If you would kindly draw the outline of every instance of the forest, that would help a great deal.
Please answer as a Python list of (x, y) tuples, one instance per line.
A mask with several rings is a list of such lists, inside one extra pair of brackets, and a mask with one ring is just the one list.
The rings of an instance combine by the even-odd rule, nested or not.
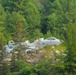
[[(76, 75), (76, 0), (0, 0), (0, 75)], [(51, 47), (53, 46), (47, 46), (44, 48), (35, 53), (24, 54), (24, 50), (23, 52), (24, 46), (20, 46), (17, 50), (16, 48), (17, 54), (16, 52), (12, 52), (11, 61), (5, 61), (4, 58), (6, 57), (5, 52), (3, 46), (7, 44), (9, 40), (14, 40), (16, 44), (19, 43), (20, 43), (26, 40), (30, 40), (32, 42), (37, 39), (42, 37), (45, 38), (51, 37), (53, 36), (63, 40), (64, 42), (60, 45), (53, 48)], [(30, 63), (30, 62), (27, 61), (27, 59), (33, 61), (31, 60), (32, 58), (35, 62)], [(58, 54), (54, 51), (57, 50), (61, 52)], [(38, 58), (38, 62), (37, 60)]]

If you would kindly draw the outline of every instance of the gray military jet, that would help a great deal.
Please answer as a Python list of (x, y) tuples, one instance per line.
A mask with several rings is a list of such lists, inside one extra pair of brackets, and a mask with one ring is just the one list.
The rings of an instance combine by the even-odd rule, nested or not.
[(25, 51), (38, 50), (48, 45), (52, 46), (56, 46), (61, 44), (62, 42), (62, 41), (54, 37), (50, 37), (45, 39), (43, 38), (36, 39), (33, 43), (28, 42), (30, 41), (25, 41), (26, 46), (27, 44), (28, 49)]

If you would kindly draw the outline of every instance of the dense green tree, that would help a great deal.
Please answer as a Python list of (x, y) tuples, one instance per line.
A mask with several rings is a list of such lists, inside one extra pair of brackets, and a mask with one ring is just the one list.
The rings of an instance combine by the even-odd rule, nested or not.
[(46, 34), (48, 30), (48, 17), (47, 19), (46, 17), (42, 19), (41, 22), (41, 32), (44, 34)]
[(41, 2), (40, 0), (31, 0), (31, 3), (32, 1), (38, 10), (39, 10), (40, 14), (42, 14), (42, 12), (44, 8), (44, 7)]
[(7, 10), (12, 13), (14, 11), (18, 12), (19, 10), (22, 14), (22, 10), (23, 12), (25, 8), (24, 8), (28, 1), (31, 1), (29, 0), (5, 0), (7, 1), (3, 0), (1, 2), (6, 12), (6, 10)]
[(4, 68), (6, 68), (5, 63), (3, 59), (5, 58), (5, 51), (3, 47), (6, 43), (6, 40), (3, 33), (0, 32), (0, 75), (6, 74), (6, 70), (8, 70)]
[(39, 27), (40, 23), (40, 16), (39, 12), (35, 6), (32, 2), (28, 2), (28, 3), (25, 8), (25, 14), (24, 15), (29, 26), (29, 29), (31, 29), (31, 31), (35, 31), (33, 30), (37, 27)]
[(54, 3), (55, 0), (41, 0), (41, 4), (42, 3), (44, 7), (43, 12), (44, 16), (46, 16), (52, 13), (53, 13)]
[(3, 46), (7, 43), (7, 33), (5, 29), (5, 24), (6, 16), (6, 12), (5, 12), (3, 7), (0, 3), (0, 75), (7, 74), (6, 64), (3, 59), (5, 58), (6, 54), (5, 55), (5, 50)]
[(0, 4), (0, 10), (1, 8), (0, 13), (0, 33), (2, 33), (6, 39), (10, 38), (8, 33), (7, 33), (5, 21), (6, 21), (6, 16), (7, 16), (5, 11), (4, 10), (3, 6)]
[(55, 31), (56, 33), (57, 31), (57, 26), (58, 22), (57, 24), (58, 20), (57, 15), (54, 13), (53, 13), (49, 15), (48, 18), (48, 30), (50, 30), (53, 35)]
[[(31, 34), (32, 31), (32, 35), (35, 29), (36, 29), (37, 27), (40, 27), (40, 14), (39, 11), (41, 11), (40, 7), (38, 7), (39, 5), (37, 5), (38, 3), (36, 5), (36, 2), (35, 1), (31, 1), (31, 0), (21, 0), (21, 1), (20, 0), (16, 0), (14, 1), (14, 0), (6, 0), (6, 1), (4, 1), (4, 2), (2, 1), (1, 3), (2, 3), (3, 6), (5, 10), (5, 11), (11, 12), (10, 13), (13, 13), (13, 11), (18, 12), (20, 13), (20, 15), (24, 16), (25, 19), (25, 18), (27, 23), (28, 23), (28, 31)], [(9, 14), (10, 20), (12, 20), (11, 15)], [(9, 22), (9, 23), (11, 23)], [(37, 7), (38, 7), (38, 8)], [(13, 25), (13, 24), (12, 24)], [(15, 26), (15, 25), (14, 25)], [(15, 28), (15, 27), (14, 27)], [(29, 31), (30, 30), (30, 31)]]
[(6, 14), (4, 11), (4, 9), (2, 5), (0, 3), (0, 10), (1, 8), (0, 13), (0, 21), (1, 21), (0, 25), (3, 25), (5, 20)]
[[(26, 27), (27, 27), (27, 24), (25, 18), (17, 12), (12, 12), (12, 14), (9, 13), (7, 13), (6, 22), (5, 23), (6, 23), (6, 29), (7, 29), (8, 34), (10, 34), (12, 37), (16, 37), (16, 34), (17, 34), (17, 27), (19, 23), (19, 20), (21, 20), (22, 24), (23, 31), (26, 31), (27, 28)], [(25, 29), (26, 28), (26, 29)]]
[(33, 41), (37, 39), (40, 38), (44, 37), (43, 36), (43, 33), (39, 30), (41, 29), (36, 29), (33, 33), (32, 37), (33, 39), (30, 38), (32, 42)]
[(76, 8), (76, 3), (75, 5), (76, 0), (71, 0), (73, 1), (69, 0), (65, 0), (67, 1), (63, 0), (62, 1), (60, 0), (56, 0), (55, 3), (55, 13), (57, 17), (57, 23), (56, 21), (57, 27), (56, 25), (57, 31), (61, 36), (63, 34), (64, 36), (65, 30), (65, 26), (71, 22), (74, 23), (76, 22), (75, 20), (76, 16), (75, 17), (76, 11), (75, 12)]
[[(76, 51), (75, 53), (76, 46), (75, 48), (76, 43), (74, 42), (76, 38), (75, 36), (76, 32), (75, 30), (76, 26), (73, 24), (76, 24), (76, 0), (0, 0), (0, 31), (0, 51), (2, 54), (2, 45), (7, 41), (11, 39), (17, 40), (18, 44), (19, 43), (22, 41), (23, 41), (28, 38), (32, 41), (33, 41), (38, 38), (43, 37), (43, 33), (44, 35), (44, 37), (56, 36), (57, 37), (65, 37), (66, 39), (66, 43), (65, 43), (67, 48), (66, 53), (65, 64), (56, 66), (55, 64), (55, 68), (54, 66), (56, 73), (60, 68), (61, 70), (59, 71), (64, 72), (65, 70), (65, 74), (69, 74), (67, 72), (73, 73), (72, 72), (76, 73)], [(16, 75), (25, 73), (30, 75), (31, 71), (32, 70), (33, 73), (34, 71), (41, 74), (44, 74), (44, 71), (47, 71), (45, 67), (41, 67), (41, 66), (35, 69), (34, 68), (33, 66), (32, 68), (28, 70), (28, 68), (22, 69), (23, 70)], [(0, 60), (2, 61), (2, 57), (3, 58), (2, 56)], [(42, 70), (40, 71), (39, 69), (41, 68)], [(22, 50), (21, 47), (20, 50)], [(14, 75), (16, 73), (12, 74)], [(26, 73), (25, 71), (26, 69)], [(62, 69), (63, 71), (61, 71)], [(28, 73), (29, 71), (30, 73)], [(21, 55), (21, 52), (20, 53)], [(32, 69), (33, 68), (33, 71)]]
[(6, 16), (6, 12), (5, 14), (4, 9), (0, 3), (0, 32), (3, 32), (5, 28), (4, 21), (5, 23)]
[[(38, 5), (34, 3), (35, 1), (32, 2), (31, 0), (27, 0), (27, 5), (26, 3), (25, 9), (23, 13), (23, 15), (26, 19), (26, 21), (28, 24), (28, 31), (30, 35), (32, 31), (32, 33), (33, 35), (36, 28), (40, 28), (40, 17), (41, 19), (40, 14), (38, 10), (40, 8), (36, 8), (38, 7), (34, 5)], [(30, 30), (30, 31), (29, 32), (29, 30)]]
[(67, 28), (66, 34), (66, 38), (67, 37), (65, 41), (66, 41), (66, 44), (65, 44), (67, 48), (66, 53), (65, 62), (64, 60), (65, 64), (65, 72), (68, 72), (69, 74), (73, 73), (72, 74), (76, 73), (76, 41), (75, 43), (76, 35), (75, 37), (76, 31), (76, 25), (70, 24), (69, 24)]
[[(74, 23), (76, 22), (75, 19), (76, 21), (75, 17), (76, 19), (76, 14), (75, 16), (76, 12), (75, 9), (76, 11), (76, 3), (75, 5), (76, 0), (71, 0), (73, 1), (69, 0), (64, 1), (66, 0), (54, 0), (56, 1), (52, 0), (54, 1), (50, 0), (49, 2), (53, 2), (51, 8), (50, 6), (49, 10), (53, 10), (52, 12), (50, 11), (50, 13), (45, 17), (47, 18), (46, 21), (43, 22), (42, 27), (43, 30), (45, 28), (44, 23), (46, 22), (46, 29), (47, 27), (46, 33), (50, 28), (51, 33), (55, 36), (56, 35), (64, 35), (65, 33), (65, 26), (71, 22)], [(52, 8), (52, 6), (53, 6), (53, 7)], [(47, 11), (48, 11), (48, 10), (47, 9)], [(46, 12), (45, 11), (45, 13), (46, 13)]]

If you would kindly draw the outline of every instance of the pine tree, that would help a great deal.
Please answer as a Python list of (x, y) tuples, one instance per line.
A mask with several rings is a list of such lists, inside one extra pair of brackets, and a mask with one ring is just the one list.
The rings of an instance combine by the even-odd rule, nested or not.
[(65, 39), (66, 43), (66, 47), (67, 47), (66, 53), (65, 62), (64, 61), (65, 65), (65, 73), (67, 71), (70, 75), (72, 72), (72, 74), (76, 73), (76, 41), (75, 43), (76, 37), (76, 25), (70, 24), (69, 24), (67, 28), (66, 35), (66, 41)]
[(1, 32), (0, 35), (0, 75), (2, 75), (6, 74), (6, 70), (5, 67), (6, 69), (5, 63), (7, 62), (4, 62), (5, 55), (5, 51), (3, 47), (5, 45), (6, 41), (4, 36)]
[(40, 26), (40, 15), (38, 10), (34, 4), (30, 1), (29, 1), (26, 6), (25, 9), (25, 14), (24, 15), (28, 24), (28, 26), (31, 32), (35, 30), (35, 28), (39, 28)]
[[(17, 37), (16, 35), (17, 33), (16, 34), (17, 30), (17, 27), (19, 22), (19, 18), (22, 22), (22, 29), (23, 27), (22, 31), (23, 29), (23, 34), (25, 34), (27, 27), (28, 24), (27, 23), (25, 18), (21, 15), (19, 14), (21, 13), (16, 12), (12, 12), (12, 13), (11, 15), (8, 11), (7, 14), (7, 15), (5, 23), (6, 25), (6, 30), (9, 35), (11, 35), (12, 38)], [(22, 36), (25, 37), (25, 36), (26, 35)]]

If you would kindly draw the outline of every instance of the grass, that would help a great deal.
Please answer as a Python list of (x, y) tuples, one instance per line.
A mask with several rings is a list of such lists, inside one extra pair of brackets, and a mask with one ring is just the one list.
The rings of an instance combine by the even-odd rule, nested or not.
[(52, 46), (48, 45), (45, 47), (41, 49), (43, 50), (54, 50), (52, 49), (59, 50), (66, 50), (66, 48), (62, 43), (61, 45), (55, 46), (54, 45), (54, 49)]
[(54, 49), (57, 50), (66, 50), (66, 48), (62, 43), (61, 45), (55, 46)]

